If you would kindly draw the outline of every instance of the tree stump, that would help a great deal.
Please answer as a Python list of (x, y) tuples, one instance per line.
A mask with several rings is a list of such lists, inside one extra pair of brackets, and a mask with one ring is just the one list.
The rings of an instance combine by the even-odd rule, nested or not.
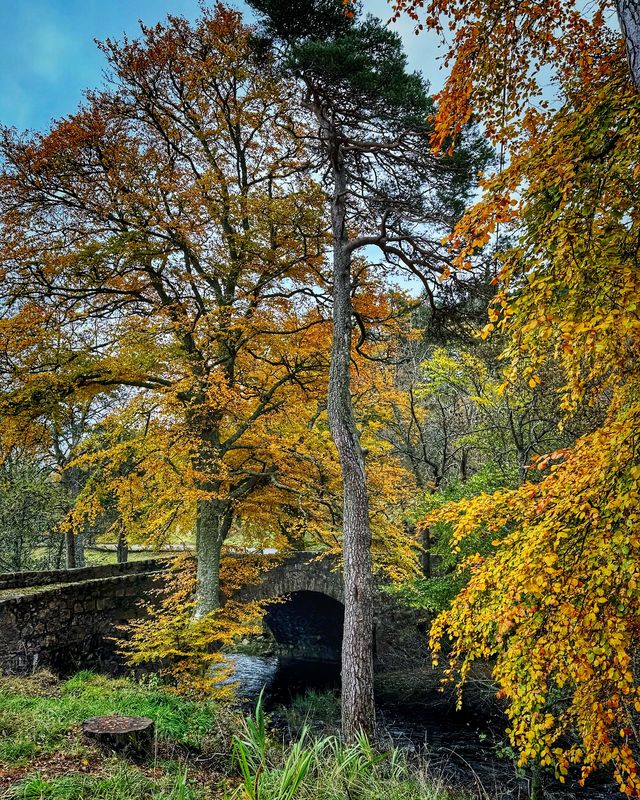
[(82, 723), (82, 731), (85, 738), (109, 752), (118, 754), (135, 761), (142, 761), (152, 756), (154, 751), (154, 723), (152, 719), (144, 717), (105, 716), (88, 719)]

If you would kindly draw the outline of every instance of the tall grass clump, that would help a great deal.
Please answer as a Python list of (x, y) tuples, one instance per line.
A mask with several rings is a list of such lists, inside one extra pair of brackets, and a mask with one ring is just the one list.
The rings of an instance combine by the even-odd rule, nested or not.
[(234, 737), (233, 750), (233, 761), (238, 767), (242, 777), (242, 782), (233, 796), (253, 800), (294, 800), (298, 795), (304, 781), (324, 744), (324, 740), (308, 740), (308, 729), (303, 728), (298, 739), (280, 754), (280, 758), (270, 761), (270, 739), (267, 733), (263, 697), (261, 692), (253, 717), (246, 718), (243, 734)]
[(335, 736), (312, 739), (304, 727), (296, 740), (288, 744), (274, 739), (268, 732), (262, 698), (258, 702), (254, 716), (246, 719), (243, 733), (234, 737), (233, 752), (233, 763), (241, 778), (240, 784), (230, 796), (229, 800), (380, 800), (461, 800), (463, 795), (454, 793), (436, 776), (430, 775), (426, 764), (410, 763), (406, 754), (396, 747), (384, 752), (378, 751), (364, 734), (359, 735), (354, 745), (346, 745)]

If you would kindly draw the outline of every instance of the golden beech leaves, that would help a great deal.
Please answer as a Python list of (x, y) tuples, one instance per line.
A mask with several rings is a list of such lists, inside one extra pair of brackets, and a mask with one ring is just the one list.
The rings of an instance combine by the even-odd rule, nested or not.
[[(478, 497), (442, 509), (433, 516), (453, 523), (457, 540), (479, 531), (490, 537), (501, 532), (494, 554), (482, 558), (476, 555), (467, 565), (472, 572), (468, 585), (433, 625), (430, 642), (437, 653), (444, 634), (454, 640), (449, 664), (464, 677), (474, 659), (495, 658), (494, 675), (508, 704), (513, 742), (518, 746), (522, 761), (553, 765), (561, 777), (570, 763), (582, 763), (584, 777), (598, 765), (613, 763), (623, 786), (638, 793), (635, 732), (640, 698), (636, 654), (640, 632), (640, 553), (639, 460), (640, 402), (627, 405), (615, 403), (603, 428), (580, 439), (573, 449), (554, 455), (550, 473), (539, 484), (525, 483), (517, 489)], [(621, 740), (618, 733), (621, 728), (631, 731)]]
[[(130, 665), (157, 669), (170, 688), (177, 693), (200, 698), (204, 695), (224, 699), (233, 697), (233, 686), (230, 680), (232, 670), (222, 653), (239, 639), (260, 632), (264, 607), (258, 602), (238, 602), (230, 598), (223, 607), (199, 619), (194, 619), (196, 570), (194, 557), (182, 555), (173, 559), (169, 578), (161, 589), (155, 590), (160, 604), (146, 604), (146, 618), (128, 624), (124, 629), (127, 635), (119, 641), (120, 650)], [(225, 592), (230, 593), (245, 585), (259, 582), (265, 559), (244, 556), (240, 559), (229, 554), (221, 563), (221, 582)]]
[(610, 765), (624, 793), (640, 797), (638, 720), (640, 708), (638, 650), (640, 522), (640, 330), (639, 209), (640, 98), (629, 77), (623, 39), (608, 22), (616, 9), (610, 0), (586, 7), (571, 0), (508, 3), (503, 0), (397, 0), (394, 8), (450, 37), (449, 74), (440, 98), (433, 146), (448, 149), (465, 121), (475, 115), (500, 150), (499, 170), (484, 178), (482, 199), (463, 217), (452, 240), (459, 266), (465, 267), (477, 246), (497, 241), (502, 264), (497, 293), (483, 337), (498, 329), (508, 337), (506, 386), (522, 378), (534, 389), (544, 363), (553, 363), (565, 377), (557, 400), (567, 415), (589, 406), (600, 409), (598, 426), (572, 447), (537, 459), (534, 479), (517, 488), (440, 509), (433, 516), (453, 523), (457, 540), (479, 533), (493, 542), (495, 553), (469, 559), (470, 583), (433, 626), (431, 641), (437, 651), (444, 635), (452, 639), (451, 668), (463, 682), (474, 660), (492, 658), (501, 696), (508, 701), (512, 737), (524, 762), (552, 765), (562, 779), (573, 765), (581, 765), (583, 779), (600, 765)]
[(623, 44), (606, 23), (606, 14), (614, 10), (613, 2), (606, 0), (597, 3), (590, 18), (585, 17), (576, 0), (553, 0), (543, 3), (526, 0), (510, 3), (499, 0), (391, 0), (396, 19), (403, 12), (440, 34), (449, 43), (444, 65), (450, 67), (445, 86), (438, 96), (439, 101), (434, 142), (438, 148), (450, 145), (451, 140), (474, 114), (481, 118), (490, 137), (513, 150), (522, 145), (524, 150), (548, 115), (549, 101), (543, 90), (549, 79), (549, 68), (553, 69), (555, 78), (562, 82), (591, 81), (608, 72), (612, 58), (616, 63), (624, 59)]
[[(37, 427), (65, 401), (103, 396), (113, 401), (71, 465), (89, 476), (66, 524), (75, 530), (103, 515), (130, 541), (161, 543), (172, 539), (206, 542), (210, 560), (202, 574), (215, 575), (221, 544), (231, 536), (253, 537), (252, 545), (282, 544), (290, 534), (339, 547), (340, 476), (327, 428), (325, 402), (331, 328), (327, 316), (327, 226), (324, 191), (310, 168), (309, 135), (296, 111), (297, 88), (265, 60), (258, 63), (251, 46), (252, 29), (242, 24), (239, 14), (217, 5), (192, 24), (176, 16), (152, 28), (143, 27), (140, 39), (102, 45), (114, 78), (106, 92), (89, 94), (83, 108), (40, 136), (3, 131), (0, 137), (4, 168), (0, 176), (0, 266), (5, 278), (0, 289), (4, 315), (0, 325), (1, 413), (7, 421), (9, 440)], [(409, 483), (378, 442), (371, 443), (370, 463), (375, 488), (372, 515), (378, 543), (382, 563), (400, 563), (390, 552)], [(373, 329), (387, 314), (377, 286), (363, 268), (357, 300), (360, 315)], [(360, 353), (358, 412), (364, 420), (383, 383)], [(202, 602), (210, 609), (218, 604), (218, 585), (198, 579)]]

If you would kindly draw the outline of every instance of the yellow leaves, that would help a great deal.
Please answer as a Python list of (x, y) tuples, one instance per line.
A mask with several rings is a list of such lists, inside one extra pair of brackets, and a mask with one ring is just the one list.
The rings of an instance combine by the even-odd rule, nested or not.
[(486, 340), (495, 329), (495, 325), (493, 323), (489, 323), (484, 326), (480, 333), (481, 340)]
[[(522, 763), (533, 762), (554, 765), (558, 776), (565, 777), (570, 764), (582, 764), (585, 779), (595, 764), (613, 762), (619, 767), (620, 781), (637, 789), (628, 779), (636, 770), (633, 753), (611, 745), (629, 727), (624, 697), (633, 698), (633, 707), (640, 713), (640, 687), (630, 666), (637, 640), (640, 599), (637, 590), (637, 563), (640, 556), (640, 538), (629, 514), (619, 514), (620, 502), (637, 512), (638, 496), (630, 500), (630, 480), (637, 481), (640, 444), (630, 432), (640, 429), (640, 404), (631, 400), (636, 397), (635, 387), (616, 395), (604, 427), (580, 439), (573, 449), (556, 451), (538, 462), (553, 463), (556, 469), (537, 484), (526, 484), (514, 491), (481, 496), (432, 512), (429, 523), (443, 518), (455, 524), (457, 539), (508, 521), (513, 529), (505, 538), (494, 540), (495, 553), (478, 562), (465, 589), (433, 624), (431, 642), (446, 636), (452, 640), (450, 668), (455, 669), (479, 659), (494, 658), (494, 677), (508, 703), (513, 743), (519, 750)], [(554, 691), (561, 690), (568, 699), (566, 707), (553, 706)]]
[[(230, 674), (230, 668), (220, 651), (230, 646), (239, 638), (260, 632), (263, 609), (259, 603), (238, 603), (230, 599), (224, 607), (198, 619), (194, 619), (195, 562), (188, 556), (179, 556), (174, 559), (169, 580), (158, 593), (160, 600), (158, 605), (148, 607), (148, 617), (124, 626), (127, 636), (119, 642), (120, 649), (131, 665), (154, 665), (176, 693), (192, 696), (210, 695), (221, 699), (230, 697), (232, 693), (226, 682)], [(239, 570), (236, 558), (231, 568), (223, 561), (223, 588), (228, 595), (243, 584), (257, 582), (264, 565), (247, 557)]]
[[(0, 343), (13, 359), (11, 402), (28, 406), (32, 432), (36, 415), (55, 409), (61, 398), (109, 397), (113, 387), (124, 387), (105, 414), (80, 463), (96, 471), (96, 480), (85, 489), (76, 510), (77, 520), (95, 517), (103, 508), (117, 514), (130, 540), (162, 541), (192, 537), (196, 502), (207, 498), (231, 501), (242, 521), (271, 513), (269, 537), (286, 514), (315, 516), (308, 526), (315, 533), (320, 513), (300, 467), (296, 474), (308, 491), (298, 505), (269, 481), (287, 465), (284, 407), (298, 417), (298, 433), (307, 433), (319, 398), (325, 396), (329, 329), (308, 289), (323, 284), (325, 261), (324, 193), (317, 179), (298, 170), (308, 162), (303, 126), (292, 108), (293, 85), (254, 66), (249, 33), (238, 14), (218, 6), (193, 24), (175, 19), (144, 32), (140, 41), (104, 46), (117, 78), (107, 94), (92, 98), (82, 112), (60, 123), (46, 136), (5, 142), (9, 156), (1, 180), (13, 193), (12, 210), (2, 220), (2, 261), (7, 280), (2, 290), (20, 312), (0, 324)], [(63, 201), (43, 207), (29, 190), (26, 172), (52, 197), (75, 196), (73, 216)], [(263, 482), (262, 509), (250, 505), (241, 487)], [(25, 285), (38, 302), (22, 303)], [(245, 146), (239, 161), (237, 136)]]

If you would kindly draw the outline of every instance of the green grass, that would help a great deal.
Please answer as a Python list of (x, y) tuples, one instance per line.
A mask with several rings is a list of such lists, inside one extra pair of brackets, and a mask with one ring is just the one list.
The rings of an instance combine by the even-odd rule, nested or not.
[[(464, 800), (464, 795), (453, 791), (429, 771), (427, 762), (410, 758), (400, 750), (378, 751), (362, 736), (354, 745), (343, 745), (335, 735), (320, 736), (313, 733), (314, 717), (334, 721), (338, 708), (335, 695), (314, 693), (294, 703), (292, 713), (300, 727), (292, 741), (283, 741), (282, 733), (272, 730), (260, 703), (253, 717), (242, 719), (232, 707), (180, 699), (154, 686), (82, 672), (62, 684), (47, 672), (23, 679), (0, 678), (0, 767), (15, 771), (15, 782), (1, 800)], [(160, 742), (168, 742), (146, 765), (135, 766), (117, 757), (105, 757), (83, 743), (77, 726), (86, 718), (114, 713), (153, 717)], [(171, 748), (172, 742), (184, 747)]]
[(191, 786), (185, 773), (177, 777), (172, 775), (150, 778), (133, 766), (122, 763), (115, 763), (106, 765), (105, 774), (98, 777), (79, 774), (47, 779), (39, 775), (32, 776), (10, 789), (5, 800), (198, 800), (212, 795), (202, 789)]
[(83, 748), (78, 737), (66, 737), (70, 729), (90, 717), (112, 714), (131, 716), (148, 716), (155, 720), (158, 739), (198, 748), (214, 724), (215, 710), (213, 703), (198, 703), (174, 696), (158, 689), (122, 679), (114, 680), (83, 671), (62, 684), (56, 692), (40, 691), (37, 678), (20, 681), (0, 678), (0, 764), (24, 763), (37, 756), (58, 751), (75, 752)]
[[(117, 554), (116, 550), (109, 550), (95, 549), (88, 546), (85, 550), (85, 564), (87, 567), (94, 566), (98, 566), (117, 563)], [(172, 554), (167, 551), (159, 551), (147, 550), (143, 551), (131, 550), (128, 555), (128, 561), (139, 561), (157, 558), (157, 557)], [(50, 553), (45, 547), (35, 548), (32, 554), (34, 560), (41, 565), (47, 563)], [(65, 568), (63, 562), (61, 569)], [(41, 566), (36, 569), (46, 568)]]
[[(114, 550), (103, 550), (87, 548), (85, 551), (85, 560), (87, 566), (93, 566), (113, 564), (117, 563), (117, 552)], [(137, 551), (131, 550), (128, 554), (128, 561), (142, 561), (157, 558), (171, 553), (160, 551)]]
[(362, 800), (464, 800), (464, 795), (451, 790), (436, 776), (429, 774), (428, 762), (410, 763), (406, 753), (398, 749), (379, 752), (362, 734), (354, 744), (345, 745), (335, 736), (311, 738), (308, 728), (304, 727), (293, 744), (281, 745), (270, 736), (260, 700), (253, 718), (246, 718), (242, 732), (234, 736), (234, 761), (241, 776), (241, 783), (232, 797), (241, 800)]

